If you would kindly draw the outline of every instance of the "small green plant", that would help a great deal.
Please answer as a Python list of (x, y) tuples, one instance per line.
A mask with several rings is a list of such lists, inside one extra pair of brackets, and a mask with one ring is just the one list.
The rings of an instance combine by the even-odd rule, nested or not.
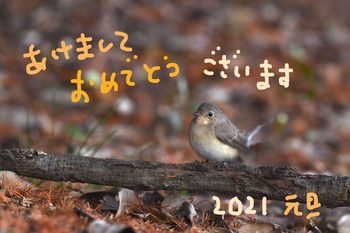
[[(104, 118), (97, 122), (97, 124), (92, 127), (87, 133), (82, 143), (79, 147), (76, 154), (79, 156), (81, 155), (82, 151), (82, 150), (87, 144), (90, 139), (99, 127), (105, 124), (106, 121), (114, 114), (114, 110), (112, 109)], [(114, 135), (115, 131), (109, 133), (98, 145), (94, 150), (93, 153), (94, 156), (97, 152), (103, 145), (106, 141)]]

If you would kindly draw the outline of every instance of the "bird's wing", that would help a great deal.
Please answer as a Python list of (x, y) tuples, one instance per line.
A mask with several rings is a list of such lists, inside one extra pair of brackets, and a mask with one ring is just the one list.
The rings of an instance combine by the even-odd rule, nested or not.
[(214, 129), (215, 134), (219, 140), (226, 144), (245, 152), (249, 150), (247, 146), (247, 137), (242, 133), (229, 121), (223, 121), (215, 126)]

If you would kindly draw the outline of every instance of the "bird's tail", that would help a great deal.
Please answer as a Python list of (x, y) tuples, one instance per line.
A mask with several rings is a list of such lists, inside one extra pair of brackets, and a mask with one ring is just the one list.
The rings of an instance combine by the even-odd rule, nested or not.
[[(264, 137), (263, 129), (264, 128), (269, 125), (273, 124), (274, 120), (274, 118), (273, 118), (267, 122), (263, 124), (261, 124), (256, 127), (248, 134), (247, 139), (247, 147), (249, 148), (253, 146), (264, 142), (265, 141), (263, 135)], [(266, 129), (264, 130), (265, 132), (266, 130)]]
[(266, 124), (261, 124), (256, 127), (248, 134), (247, 141), (247, 147), (250, 148), (250, 147), (263, 142), (262, 131), (262, 127)]

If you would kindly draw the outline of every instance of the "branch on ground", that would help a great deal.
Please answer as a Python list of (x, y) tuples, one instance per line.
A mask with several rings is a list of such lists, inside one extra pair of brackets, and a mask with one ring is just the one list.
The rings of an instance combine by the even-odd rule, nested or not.
[(296, 168), (288, 166), (284, 167), (271, 166), (257, 167), (250, 167), (243, 165), (233, 165), (229, 164), (219, 169), (216, 163), (205, 163), (169, 164), (145, 161), (129, 161), (114, 159), (107, 159), (68, 155), (54, 155), (31, 149), (2, 149), (0, 153), (0, 170), (9, 170), (23, 176), (55, 181), (69, 181), (122, 187), (135, 190), (187, 190), (200, 192), (211, 191), (218, 193), (227, 193), (233, 196), (243, 197), (248, 195), (257, 198), (265, 197), (270, 200), (277, 200), (284, 201), (287, 195), (297, 194), (298, 198), (294, 201), (305, 202), (307, 192), (316, 192), (322, 206), (329, 207), (350, 206), (350, 177), (345, 177), (322, 175), (301, 174)]

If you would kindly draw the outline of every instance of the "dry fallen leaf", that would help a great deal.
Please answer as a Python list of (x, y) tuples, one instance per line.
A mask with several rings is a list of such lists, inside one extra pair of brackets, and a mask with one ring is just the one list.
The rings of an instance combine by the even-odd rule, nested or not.
[(135, 192), (131, 190), (127, 189), (122, 189), (118, 192), (119, 202), (119, 208), (117, 213), (117, 217), (118, 216), (125, 213), (130, 213), (131, 210), (135, 208), (140, 208), (143, 206), (142, 202)]
[(184, 202), (187, 202), (187, 199), (174, 192), (173, 192), (165, 198), (161, 205), (161, 211), (166, 214), (172, 216), (174, 216), (180, 209)]
[(193, 204), (186, 201), (187, 202), (183, 202), (181, 207), (177, 213), (176, 214), (177, 217), (181, 219), (182, 218), (184, 218), (186, 223), (190, 226), (194, 225), (193, 224), (193, 221), (196, 221), (197, 217), (197, 212), (196, 212), (194, 207)]
[(282, 231), (275, 228), (272, 224), (264, 223), (249, 223), (245, 225), (240, 226), (238, 230), (239, 233), (276, 233), (282, 233)]
[(337, 225), (337, 229), (339, 233), (346, 233), (350, 232), (350, 215), (345, 215), (343, 216), (338, 220)]
[(123, 224), (114, 224), (112, 225), (104, 221), (100, 220), (93, 220), (89, 225), (87, 231), (89, 233), (135, 233), (135, 231), (130, 227)]
[(3, 187), (5, 182), (8, 185), (22, 189), (33, 188), (31, 189), (36, 189), (36, 187), (32, 184), (22, 178), (15, 173), (10, 171), (0, 171), (0, 187)]

